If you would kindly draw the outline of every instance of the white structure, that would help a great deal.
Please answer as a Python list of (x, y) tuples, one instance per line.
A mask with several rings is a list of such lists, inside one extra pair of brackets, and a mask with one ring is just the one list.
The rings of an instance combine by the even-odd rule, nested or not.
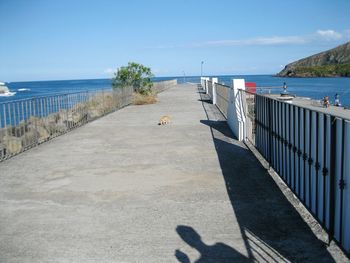
[(208, 85), (208, 81), (210, 81), (210, 78), (209, 77), (205, 77), (205, 90), (207, 95), (209, 92)]
[(203, 91), (204, 89), (207, 95), (208, 93), (208, 84), (207, 82), (211, 79), (208, 77), (201, 77), (201, 85), (203, 89)]
[(243, 79), (233, 79), (232, 84), (233, 89), (230, 89), (229, 95), (229, 99), (227, 115), (227, 121), (232, 131), (239, 141), (245, 140), (246, 136), (246, 118), (244, 113), (243, 104), (240, 94), (239, 95), (239, 90), (245, 90), (245, 80)]
[(202, 88), (205, 89), (205, 78), (203, 77), (201, 77), (200, 82)]
[(6, 83), (0, 82), (0, 94), (9, 92), (9, 91), (6, 85), (4, 84)]
[(0, 82), (0, 96), (6, 97), (15, 95), (17, 93), (15, 92), (10, 92), (8, 88), (5, 84), (6, 83)]
[(216, 87), (216, 83), (218, 83), (218, 78), (212, 78), (212, 94), (213, 92), (212, 101), (215, 106), (217, 103), (217, 98)]

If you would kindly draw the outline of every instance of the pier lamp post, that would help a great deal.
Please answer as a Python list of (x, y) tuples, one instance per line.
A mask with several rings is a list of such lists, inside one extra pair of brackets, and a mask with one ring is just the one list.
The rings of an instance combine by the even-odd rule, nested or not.
[(201, 61), (201, 77), (203, 77), (203, 67), (204, 61)]
[(185, 71), (182, 71), (183, 75), (183, 82), (186, 83), (186, 78)]

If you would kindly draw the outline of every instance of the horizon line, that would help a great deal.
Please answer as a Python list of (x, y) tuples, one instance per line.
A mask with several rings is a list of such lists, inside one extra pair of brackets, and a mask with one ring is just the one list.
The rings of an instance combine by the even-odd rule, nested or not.
[[(50, 79), (30, 80), (10, 81), (6, 82), (5, 80), (5, 83), (12, 83), (31, 82), (46, 82), (63, 81), (67, 81), (96, 80), (100, 80), (113, 79), (111, 78), (76, 78), (72, 79)], [(209, 77), (228, 76), (273, 76), (277, 74), (261, 73), (257, 73), (259, 74), (203, 74), (202, 77)], [(201, 77), (201, 75), (184, 75), (186, 76), (180, 75), (172, 75), (168, 76), (156, 76), (152, 78), (182, 78)]]

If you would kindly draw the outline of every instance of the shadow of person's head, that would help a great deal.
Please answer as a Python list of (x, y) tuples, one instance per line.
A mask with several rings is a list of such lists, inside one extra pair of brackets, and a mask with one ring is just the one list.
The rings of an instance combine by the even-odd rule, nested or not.
[(176, 230), (180, 237), (190, 246), (194, 248), (199, 249), (203, 244), (201, 237), (192, 227), (182, 225), (178, 225), (180, 226), (177, 226)]
[[(201, 236), (190, 226), (180, 225), (176, 227), (176, 231), (181, 238), (191, 247), (197, 250), (200, 254), (200, 258), (196, 262), (203, 262), (207, 263), (212, 262), (250, 262), (249, 258), (239, 252), (233, 248), (229, 246), (224, 243), (220, 242), (210, 245), (205, 244), (202, 240)], [(189, 256), (181, 251), (178, 248), (175, 252), (175, 256), (179, 262), (183, 263), (187, 263), (191, 262)]]

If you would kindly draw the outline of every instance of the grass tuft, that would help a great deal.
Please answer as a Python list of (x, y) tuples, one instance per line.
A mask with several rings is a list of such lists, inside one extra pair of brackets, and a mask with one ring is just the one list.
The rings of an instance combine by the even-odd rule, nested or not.
[(151, 94), (143, 95), (138, 93), (134, 93), (133, 96), (133, 104), (136, 105), (142, 105), (153, 104), (157, 102), (155, 94)]

